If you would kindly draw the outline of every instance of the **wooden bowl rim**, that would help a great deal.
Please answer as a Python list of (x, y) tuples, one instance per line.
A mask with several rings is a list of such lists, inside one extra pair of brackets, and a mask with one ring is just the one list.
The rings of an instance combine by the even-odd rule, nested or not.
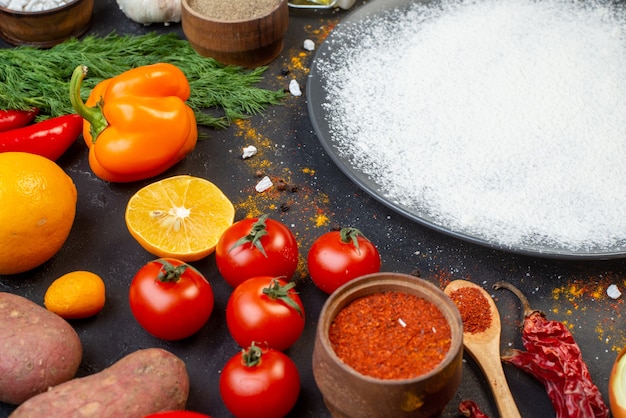
[[(421, 382), (429, 379), (446, 369), (463, 350), (463, 332), (461, 315), (453, 301), (440, 289), (432, 283), (421, 278), (403, 273), (385, 272), (379, 272), (365, 275), (346, 283), (330, 295), (324, 304), (320, 313), (316, 331), (321, 345), (336, 365), (351, 375), (356, 376), (365, 381), (387, 385), (403, 385)], [(326, 324), (331, 325), (333, 318), (326, 318), (330, 313), (331, 306), (338, 304), (337, 298), (345, 298), (344, 292), (349, 296), (355, 294), (363, 295), (380, 292), (379, 289), (363, 294), (362, 290), (370, 287), (375, 288), (380, 285), (376, 279), (397, 280), (392, 290), (399, 292), (401, 287), (410, 287), (410, 281), (420, 284), (419, 292), (430, 291), (436, 298), (424, 298), (434, 304), (441, 311), (439, 300), (448, 307), (452, 315), (451, 319), (442, 311), (448, 320), (451, 330), (451, 345), (447, 353), (438, 365), (428, 372), (408, 379), (382, 379), (360, 373), (346, 364), (337, 356), (330, 343)], [(360, 296), (356, 296), (347, 301), (343, 301), (337, 312), (353, 300)]]
[(77, 5), (86, 1), (87, 0), (73, 0), (68, 3), (51, 9), (40, 11), (29, 12), (27, 11), (21, 11), (5, 8), (7, 7), (0, 6), (0, 12), (7, 15), (11, 15), (17, 17), (44, 17), (48, 15), (54, 14), (64, 10), (67, 10)]
[(181, 4), (184, 9), (190, 14), (199, 19), (210, 23), (212, 22), (220, 24), (240, 24), (252, 22), (266, 18), (276, 13), (287, 0), (280, 0), (275, 8), (271, 10), (271, 11), (264, 15), (248, 19), (232, 20), (214, 19), (197, 12), (188, 4), (188, 0), (181, 0)]

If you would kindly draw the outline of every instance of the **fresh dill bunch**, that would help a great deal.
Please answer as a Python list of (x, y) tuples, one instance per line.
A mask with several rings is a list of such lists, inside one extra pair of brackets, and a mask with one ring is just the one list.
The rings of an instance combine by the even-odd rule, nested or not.
[(261, 81), (266, 67), (247, 70), (240, 67), (224, 65), (211, 58), (200, 56), (186, 40), (179, 39), (176, 34), (119, 35), (112, 33), (103, 37), (87, 36), (81, 40), (70, 39), (49, 49), (40, 49), (24, 46), (0, 50), (0, 109), (27, 109), (34, 106), (39, 108), (42, 115), (52, 117), (74, 112), (69, 99), (69, 83), (73, 70), (79, 65), (88, 66), (88, 73), (81, 86), (81, 95), (85, 101), (91, 90), (98, 82), (115, 76), (131, 68), (162, 62), (174, 64), (184, 72), (190, 82), (191, 94), (187, 103), (195, 112), (198, 124), (218, 128), (226, 127), (235, 119), (244, 118), (260, 113), (269, 105), (279, 104), (285, 96), (284, 90), (272, 91), (255, 86)]

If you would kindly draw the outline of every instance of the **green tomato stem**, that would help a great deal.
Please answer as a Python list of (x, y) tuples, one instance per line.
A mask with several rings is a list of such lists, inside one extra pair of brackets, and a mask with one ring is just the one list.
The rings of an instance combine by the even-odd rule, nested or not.
[(255, 247), (267, 258), (267, 255), (262, 244), (260, 240), (263, 236), (267, 235), (266, 224), (265, 222), (269, 215), (265, 214), (260, 216), (257, 221), (253, 224), (251, 229), (247, 236), (242, 237), (237, 241), (232, 246), (229, 251), (231, 251), (235, 248), (244, 244), (249, 243)]
[(292, 295), (298, 293), (290, 291), (295, 287), (295, 282), (290, 282), (284, 285), (281, 285), (279, 279), (273, 278), (269, 286), (263, 289), (263, 293), (269, 297), (274, 300), (279, 300), (286, 304), (290, 308), (296, 310), (301, 317), (305, 317), (299, 305), (294, 299)]
[(258, 366), (261, 362), (262, 354), (262, 349), (256, 345), (253, 341), (251, 345), (247, 350), (245, 349), (242, 350), (242, 361), (244, 366), (249, 367), (254, 367)]
[(348, 245), (351, 241), (354, 246), (358, 254), (360, 254), (360, 250), (358, 241), (358, 237), (360, 236), (367, 239), (362, 233), (361, 231), (355, 228), (351, 227), (343, 227), (340, 231), (341, 242)]
[(157, 280), (161, 282), (178, 282), (183, 274), (189, 266), (183, 263), (175, 267), (168, 260), (160, 259), (156, 261), (161, 264), (161, 268), (157, 277)]

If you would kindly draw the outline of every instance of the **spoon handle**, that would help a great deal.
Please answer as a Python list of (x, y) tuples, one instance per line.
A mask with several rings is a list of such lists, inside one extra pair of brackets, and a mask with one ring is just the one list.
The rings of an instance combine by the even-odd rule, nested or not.
[[(491, 348), (481, 351), (479, 363), (490, 385), (497, 407), (500, 417), (507, 418), (521, 418), (521, 416), (506, 380), (501, 362), (499, 350), (497, 348), (493, 349)], [(472, 355), (478, 354), (473, 351)]]

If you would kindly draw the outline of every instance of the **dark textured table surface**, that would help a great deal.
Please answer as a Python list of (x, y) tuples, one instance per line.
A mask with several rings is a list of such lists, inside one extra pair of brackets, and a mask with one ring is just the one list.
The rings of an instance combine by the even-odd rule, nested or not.
[[(606, 296), (606, 289), (611, 283), (626, 288), (626, 259), (586, 261), (545, 259), (509, 253), (461, 241), (407, 220), (366, 194), (345, 177), (324, 152), (312, 128), (307, 111), (307, 91), (301, 97), (288, 97), (284, 103), (221, 131), (202, 130), (208, 135), (184, 161), (159, 177), (188, 174), (205, 177), (221, 187), (237, 207), (236, 219), (266, 213), (290, 226), (297, 236), (303, 261), (313, 240), (333, 226), (353, 226), (363, 230), (380, 249), (384, 271), (416, 273), (442, 287), (451, 279), (465, 279), (480, 284), (493, 293), (502, 318), (502, 348), (520, 347), (521, 306), (508, 291), (492, 292), (491, 284), (502, 279), (518, 285), (528, 296), (533, 307), (544, 310), (550, 318), (566, 322), (580, 346), (594, 380), (608, 404), (607, 387), (610, 369), (619, 349), (626, 345), (626, 336), (622, 323), (623, 297), (615, 300)], [(0, 277), (0, 290), (20, 294), (42, 305), (46, 288), (54, 279), (72, 270), (90, 270), (102, 276), (107, 286), (107, 302), (103, 311), (94, 318), (72, 322), (82, 341), (85, 353), (78, 375), (87, 375), (105, 368), (123, 356), (143, 347), (163, 347), (186, 361), (192, 384), (187, 408), (217, 417), (230, 416), (220, 400), (218, 388), (219, 372), (226, 361), (239, 350), (226, 329), (224, 310), (231, 289), (219, 276), (212, 256), (194, 264), (212, 284), (217, 302), (208, 324), (196, 335), (180, 342), (166, 342), (148, 336), (133, 319), (128, 305), (127, 288), (136, 270), (154, 257), (143, 250), (130, 236), (124, 224), (124, 209), (131, 194), (150, 181), (127, 184), (108, 184), (94, 177), (88, 168), (86, 148), (78, 142), (58, 161), (78, 186), (79, 199), (75, 223), (67, 243), (53, 259), (31, 272), (12, 277)], [(304, 88), (314, 52), (303, 50), (303, 41), (310, 38), (318, 45), (347, 12), (341, 11), (292, 11), (284, 51), (267, 69), (261, 86), (273, 89), (286, 88), (293, 78)], [(302, 392), (291, 417), (320, 417), (329, 416), (311, 373), (311, 357), (317, 317), (326, 297), (310, 282), (303, 262), (295, 276), (306, 308), (307, 327), (299, 341), (287, 353), (297, 362), (302, 380)], [(505, 373), (523, 417), (552, 417), (555, 413), (541, 383), (505, 364)], [(119, 33), (175, 32), (183, 36), (180, 24), (143, 26), (128, 20), (119, 10), (114, 0), (96, 0), (91, 34), (104, 35), (114, 30)], [(461, 399), (474, 399), (493, 418), (498, 415), (486, 381), (475, 363), (466, 354), (461, 388), (444, 412), (445, 417), (459, 416), (455, 409)], [(254, 191), (257, 169), (299, 186), (297, 192), (271, 190), (261, 194)], [(241, 159), (241, 149), (248, 145), (258, 146), (259, 154), (248, 160)], [(14, 407), (0, 403), (0, 416), (7, 416)]]

